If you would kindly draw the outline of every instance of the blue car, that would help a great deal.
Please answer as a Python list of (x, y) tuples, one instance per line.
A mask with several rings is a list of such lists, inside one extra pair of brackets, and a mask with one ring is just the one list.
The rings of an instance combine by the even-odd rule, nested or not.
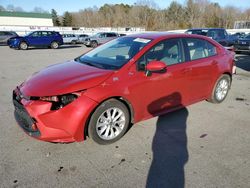
[(63, 40), (61, 35), (57, 32), (51, 31), (34, 31), (22, 37), (19, 37), (21, 36), (11, 38), (8, 40), (8, 44), (10, 48), (13, 48), (25, 50), (29, 48), (28, 47), (32, 46), (37, 47), (48, 47), (53, 49), (57, 49), (59, 46), (63, 44)]

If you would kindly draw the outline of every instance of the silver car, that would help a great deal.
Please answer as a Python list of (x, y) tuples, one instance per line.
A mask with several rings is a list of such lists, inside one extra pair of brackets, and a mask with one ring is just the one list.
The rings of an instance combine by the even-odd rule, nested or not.
[(62, 34), (63, 39), (63, 43), (66, 44), (75, 44), (79, 43), (78, 38), (75, 34)]
[(92, 47), (94, 48), (101, 44), (105, 43), (109, 41), (118, 37), (119, 37), (119, 34), (114, 32), (100, 32), (90, 37), (85, 39), (84, 44), (88, 47)]
[(79, 34), (78, 37), (78, 42), (80, 43), (84, 43), (85, 39), (89, 37), (89, 35), (85, 34)]
[(8, 41), (10, 38), (18, 36), (16, 32), (10, 31), (0, 31), (0, 44), (2, 44), (7, 45), (8, 43)]

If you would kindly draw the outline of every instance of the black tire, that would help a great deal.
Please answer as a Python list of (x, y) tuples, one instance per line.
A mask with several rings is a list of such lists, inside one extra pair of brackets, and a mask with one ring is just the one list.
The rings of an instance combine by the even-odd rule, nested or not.
[[(212, 92), (211, 97), (211, 98), (207, 100), (212, 103), (220, 103), (224, 101), (227, 96), (228, 93), (231, 86), (231, 79), (229, 75), (225, 74), (223, 74), (223, 75), (219, 77), (219, 78), (216, 82)], [(224, 89), (221, 88), (221, 84), (223, 84), (223, 83), (227, 84), (227, 88), (226, 85)], [(222, 92), (221, 94), (220, 96), (220, 92)]]
[(96, 41), (92, 41), (91, 43), (91, 47), (94, 48), (95, 48), (99, 45), (98, 44)]
[(53, 41), (50, 46), (52, 50), (53, 49), (58, 49), (59, 47), (59, 46), (58, 42), (54, 41)]
[[(99, 106), (96, 109), (92, 115), (89, 122), (88, 127), (88, 133), (89, 137), (93, 139), (95, 142), (102, 145), (109, 144), (113, 143), (120, 139), (126, 132), (128, 128), (130, 121), (130, 115), (128, 110), (126, 106), (121, 102), (115, 99), (111, 99), (104, 102)], [(108, 110), (110, 117), (110, 121), (107, 120), (109, 120), (108, 115)], [(120, 125), (116, 122), (122, 122)], [(120, 117), (117, 116), (121, 113)], [(115, 119), (118, 117), (118, 119), (116, 121)], [(114, 118), (111, 117), (113, 115)]]
[(74, 39), (73, 41), (72, 39), (71, 44), (76, 44), (77, 43)]
[(23, 50), (27, 50), (28, 49), (28, 45), (25, 41), (21, 41), (23, 42), (20, 42), (19, 47), (19, 49)]

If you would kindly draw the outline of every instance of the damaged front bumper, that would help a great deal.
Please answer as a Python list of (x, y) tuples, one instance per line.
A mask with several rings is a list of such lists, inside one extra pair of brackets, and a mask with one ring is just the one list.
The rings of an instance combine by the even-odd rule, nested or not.
[(71, 142), (80, 141), (84, 140), (84, 129), (89, 115), (93, 111), (97, 104), (96, 102), (89, 98), (83, 95), (71, 103), (64, 107), (57, 110), (51, 110), (52, 103), (44, 101), (36, 100), (32, 100), (32, 97), (28, 97), (21, 93), (20, 89), (17, 87), (13, 92), (13, 102), (15, 109), (15, 117), (17, 122), (22, 129), (29, 135), (37, 139), (52, 142)]

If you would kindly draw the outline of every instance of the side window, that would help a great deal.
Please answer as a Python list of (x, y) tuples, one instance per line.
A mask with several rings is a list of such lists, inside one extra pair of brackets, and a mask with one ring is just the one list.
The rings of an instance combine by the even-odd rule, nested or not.
[(114, 33), (108, 33), (107, 32), (106, 37), (116, 37), (116, 34)]
[(44, 31), (42, 33), (41, 31), (41, 36), (45, 37), (48, 36), (48, 33)]
[(4, 36), (4, 32), (0, 31), (0, 36)]
[(11, 33), (9, 32), (5, 32), (5, 35), (11, 35)]
[(200, 39), (188, 38), (187, 40), (186, 38), (187, 47), (188, 47), (187, 51), (189, 52), (190, 60), (194, 60), (209, 57), (215, 55), (216, 55), (216, 47), (210, 43), (204, 40)]
[(210, 43), (208, 42), (206, 42), (207, 44), (208, 57), (213, 56), (217, 54), (216, 49), (216, 47)]
[(33, 32), (31, 36), (34, 37), (40, 37), (40, 32), (34, 32), (34, 34)]
[(47, 34), (48, 36), (52, 36), (53, 34), (53, 32), (48, 31)]
[(145, 66), (151, 61), (155, 60), (164, 62), (167, 66), (177, 64), (183, 62), (184, 62), (184, 56), (183, 56), (181, 40), (179, 39), (170, 39), (165, 41), (160, 42), (153, 47), (142, 56), (139, 60), (137, 66), (138, 66), (138, 70), (145, 70)]
[(99, 36), (99, 38), (103, 38), (107, 35), (105, 33), (101, 33)]

